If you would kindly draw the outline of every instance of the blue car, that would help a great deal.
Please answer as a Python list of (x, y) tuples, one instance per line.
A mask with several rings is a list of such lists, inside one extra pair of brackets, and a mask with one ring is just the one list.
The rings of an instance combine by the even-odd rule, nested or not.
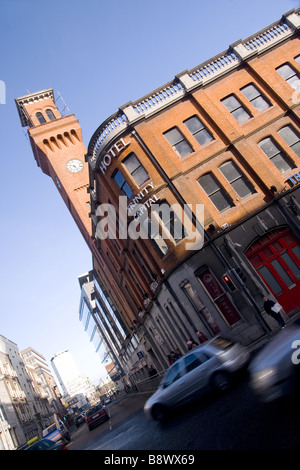
[(60, 442), (55, 442), (48, 439), (41, 439), (28, 447), (26, 450), (67, 450), (67, 449), (66, 445)]

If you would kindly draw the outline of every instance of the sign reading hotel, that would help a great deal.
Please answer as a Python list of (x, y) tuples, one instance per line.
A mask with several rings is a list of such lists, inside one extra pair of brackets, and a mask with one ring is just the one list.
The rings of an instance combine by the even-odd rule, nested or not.
[(101, 162), (99, 163), (99, 167), (103, 174), (104, 174), (111, 163), (113, 158), (117, 157), (130, 143), (130, 141), (126, 143), (124, 141), (122, 137), (121, 139), (114, 144), (107, 152), (103, 157)]

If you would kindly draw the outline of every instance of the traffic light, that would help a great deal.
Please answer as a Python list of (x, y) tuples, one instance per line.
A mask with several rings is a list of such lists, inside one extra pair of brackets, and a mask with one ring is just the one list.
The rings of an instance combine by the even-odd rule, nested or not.
[(227, 272), (223, 275), (223, 280), (227, 287), (231, 292), (234, 292), (236, 289), (236, 287), (229, 276)]

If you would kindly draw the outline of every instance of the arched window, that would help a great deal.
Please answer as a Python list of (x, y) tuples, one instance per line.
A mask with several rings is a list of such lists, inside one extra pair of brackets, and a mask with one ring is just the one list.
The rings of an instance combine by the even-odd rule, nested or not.
[(46, 121), (42, 113), (41, 112), (37, 112), (36, 115), (37, 119), (38, 119), (40, 124), (42, 124), (46, 122)]
[(56, 119), (52, 111), (53, 110), (48, 109), (47, 108), (46, 113), (48, 117), (51, 121)]

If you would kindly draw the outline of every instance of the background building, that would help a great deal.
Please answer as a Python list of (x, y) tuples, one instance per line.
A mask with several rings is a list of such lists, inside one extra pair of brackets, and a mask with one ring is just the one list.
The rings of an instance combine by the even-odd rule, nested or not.
[(35, 391), (39, 394), (42, 399), (47, 400), (52, 414), (54, 413), (59, 414), (65, 411), (60, 401), (57, 396), (56, 391), (57, 385), (44, 356), (39, 353), (31, 347), (28, 347), (20, 352), (22, 358), (25, 364), (26, 369), (32, 380)]
[(79, 407), (85, 405), (88, 397), (93, 395), (95, 391), (95, 387), (90, 382), (88, 378), (81, 376), (76, 364), (70, 352), (68, 351), (64, 351), (54, 355), (54, 356), (51, 360), (51, 364), (60, 386), (63, 394), (64, 401), (67, 402), (72, 398), (77, 397), (77, 402), (79, 402)]
[(33, 379), (27, 372), (26, 367), (19, 352), (18, 345), (0, 334), (0, 409), (1, 407), (0, 420), (1, 446), (5, 449), (13, 449), (20, 445), (25, 443), (36, 437), (42, 437), (42, 430), (47, 424), (51, 415), (51, 411), (47, 400), (42, 398), (33, 386)]
[[(90, 181), (92, 232), (111, 269), (110, 285), (117, 284), (138, 316), (137, 334), (144, 349), (147, 362), (152, 361), (159, 370), (166, 366), (168, 352), (178, 347), (185, 353), (187, 339), (191, 336), (197, 341), (197, 331), (202, 331), (209, 338), (221, 332), (249, 345), (278, 326), (263, 311), (263, 295), (277, 298), (290, 318), (297, 312), (300, 273), (299, 238), (299, 132), (299, 31), (300, 23), (298, 10), (289, 12), (278, 21), (252, 36), (231, 46), (225, 51), (191, 70), (178, 74), (175, 79), (133, 103), (124, 105), (95, 131), (89, 144), (87, 158), (90, 170)], [(150, 214), (150, 209), (157, 201), (176, 208), (164, 219), (156, 209), (157, 236), (143, 240), (122, 239), (122, 226), (117, 226), (117, 240), (101, 239), (99, 229), (102, 213), (101, 204), (108, 203), (115, 205), (117, 221), (121, 216), (119, 200), (120, 195), (127, 197), (128, 224), (135, 218)], [(196, 203), (204, 204), (203, 229), (203, 249), (189, 250), (189, 239), (175, 222), (183, 220), (183, 211), (187, 204), (191, 206), (190, 220), (195, 230), (197, 218)], [(102, 266), (95, 265), (98, 274)]]
[[(160, 372), (168, 366), (168, 353), (177, 348), (185, 353), (187, 338), (192, 337), (197, 341), (197, 331), (202, 331), (209, 338), (221, 332), (249, 345), (278, 326), (263, 311), (263, 295), (270, 295), (281, 303), (288, 318), (297, 312), (300, 277), (299, 230), (299, 140), (299, 90), (300, 80), (299, 49), (300, 10), (291, 10), (276, 22), (243, 41), (238, 41), (223, 52), (191, 70), (177, 74), (173, 80), (133, 103), (127, 103), (97, 128), (86, 150), (83, 145), (80, 126), (73, 115), (62, 117), (55, 105), (51, 88), (16, 99), (22, 125), (27, 127), (35, 159), (42, 170), (52, 178), (93, 254), (94, 283), (108, 300), (116, 317), (109, 315), (113, 324), (102, 321), (104, 331), (113, 351), (127, 376), (134, 381), (140, 380), (147, 375), (147, 368), (151, 363)], [(116, 236), (100, 237), (103, 203), (114, 207), (116, 218)], [(135, 239), (123, 235), (134, 220), (144, 221), (144, 231), (149, 230), (149, 215), (153, 215), (151, 237)], [(203, 226), (203, 248), (191, 250), (190, 239), (198, 222)], [(183, 211), (188, 204), (190, 225), (182, 230)], [(171, 208), (164, 218), (158, 208), (151, 212), (156, 202)], [(200, 221), (196, 206), (201, 202), (204, 206), (204, 216)], [(98, 300), (104, 313), (107, 309), (100, 293)], [(125, 199), (125, 212), (120, 205), (120, 195)]]

